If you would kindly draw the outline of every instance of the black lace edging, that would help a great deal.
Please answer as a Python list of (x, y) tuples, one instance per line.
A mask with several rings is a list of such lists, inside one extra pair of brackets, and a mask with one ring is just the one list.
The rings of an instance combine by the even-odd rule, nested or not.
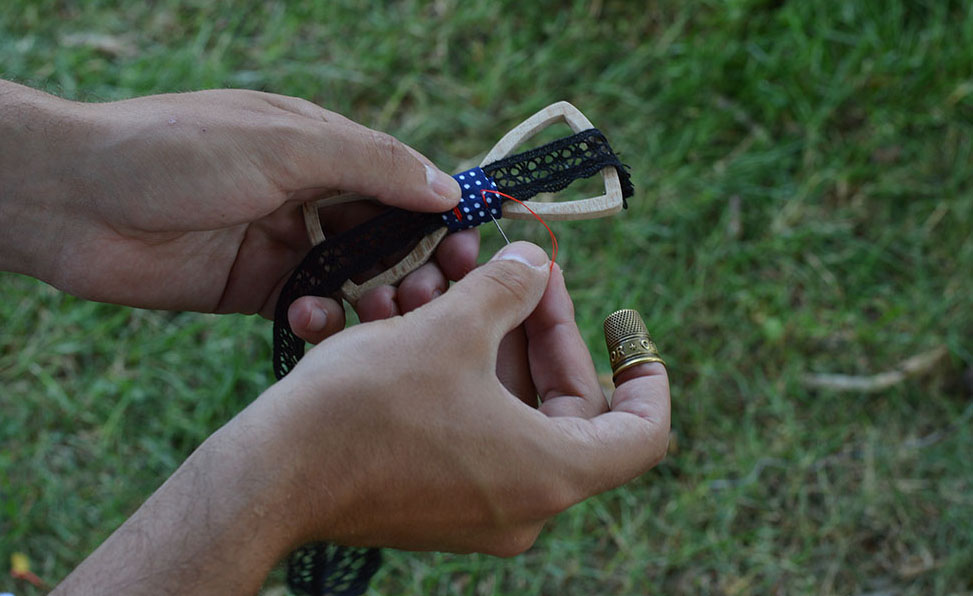
[(501, 159), (482, 168), (496, 183), (502, 191), (520, 200), (526, 200), (542, 192), (552, 193), (565, 189), (575, 180), (592, 176), (608, 166), (613, 166), (618, 173), (624, 201), (635, 193), (627, 168), (616, 156), (604, 135), (598, 129), (592, 128), (521, 153)]
[(358, 596), (365, 593), (371, 578), (377, 571), (381, 564), (382, 558), (381, 550), (376, 548), (346, 547), (328, 543), (320, 542), (305, 545), (293, 552), (287, 562), (287, 583), (290, 590), (298, 596)]
[(293, 333), (288, 321), (287, 312), (291, 303), (302, 295), (331, 296), (336, 295), (345, 281), (379, 264), (384, 257), (424, 236), (443, 225), (440, 215), (435, 213), (419, 213), (393, 208), (368, 221), (324, 241), (311, 249), (284, 285), (275, 307), (273, 353), (274, 372), (277, 379), (283, 378), (297, 363), (304, 353), (305, 342)]

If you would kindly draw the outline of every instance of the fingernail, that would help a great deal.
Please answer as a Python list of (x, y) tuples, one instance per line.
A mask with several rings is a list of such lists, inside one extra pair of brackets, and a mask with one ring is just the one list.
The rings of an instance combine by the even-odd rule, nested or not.
[(458, 183), (449, 175), (429, 165), (425, 165), (427, 182), (436, 194), (449, 201), (455, 202), (460, 196), (461, 192)]
[(306, 324), (308, 331), (315, 332), (323, 331), (326, 327), (328, 315), (324, 309), (320, 308), (312, 308), (310, 315)]
[(549, 263), (548, 255), (539, 247), (528, 242), (518, 241), (506, 246), (493, 256), (492, 260), (511, 260), (518, 261), (532, 267), (547, 267)]

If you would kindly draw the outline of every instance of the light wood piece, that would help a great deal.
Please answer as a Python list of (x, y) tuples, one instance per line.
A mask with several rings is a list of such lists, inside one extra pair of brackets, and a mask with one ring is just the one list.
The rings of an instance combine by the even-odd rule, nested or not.
[[(601, 171), (605, 186), (605, 194), (590, 198), (566, 202), (531, 202), (531, 208), (536, 214), (549, 221), (592, 219), (613, 215), (623, 208), (623, 196), (616, 168), (608, 166)], [(482, 161), (480, 167), (499, 160), (507, 156), (525, 140), (547, 127), (559, 121), (563, 121), (576, 133), (593, 127), (592, 123), (573, 105), (565, 101), (560, 101), (542, 109), (503, 136), (488, 153)], [(530, 219), (534, 217), (524, 206), (513, 202), (507, 202), (503, 208), (503, 216), (512, 219)]]
[[(620, 183), (616, 169), (610, 166), (601, 171), (605, 186), (605, 193), (596, 197), (566, 202), (531, 202), (532, 210), (547, 221), (591, 219), (608, 216), (616, 213), (622, 209), (623, 199)], [(563, 121), (576, 133), (593, 127), (592, 123), (573, 105), (561, 100), (542, 109), (503, 136), (486, 155), (481, 163), (481, 167), (507, 156), (524, 141), (545, 128), (559, 121)], [(342, 298), (354, 305), (365, 292), (377, 286), (397, 283), (408, 274), (427, 262), (447, 232), (444, 227), (425, 237), (408, 255), (392, 267), (362, 284), (356, 284), (350, 280), (346, 281), (340, 291)], [(307, 231), (313, 245), (321, 244), (325, 238), (318, 213), (318, 209), (343, 203), (373, 199), (352, 193), (343, 193), (308, 202), (302, 206)], [(508, 201), (503, 207), (503, 216), (512, 219), (533, 219), (533, 215), (522, 205)]]
[(359, 285), (349, 279), (342, 285), (341, 292), (342, 297), (354, 306), (364, 293), (373, 288), (383, 285), (393, 285), (399, 282), (407, 275), (428, 261), (441, 241), (447, 233), (447, 229), (443, 227), (431, 233), (423, 238), (412, 251), (391, 268)]

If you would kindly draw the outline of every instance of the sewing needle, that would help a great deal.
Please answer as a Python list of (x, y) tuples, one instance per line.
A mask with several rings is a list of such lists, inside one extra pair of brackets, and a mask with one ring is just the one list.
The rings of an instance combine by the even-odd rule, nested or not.
[(511, 244), (499, 223), (492, 213), (492, 210), (488, 208), (487, 211), (507, 245)]

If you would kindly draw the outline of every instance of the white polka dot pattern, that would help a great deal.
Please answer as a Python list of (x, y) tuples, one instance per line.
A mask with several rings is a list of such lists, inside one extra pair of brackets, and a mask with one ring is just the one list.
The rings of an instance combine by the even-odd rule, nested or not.
[(460, 185), (463, 192), (461, 200), (457, 207), (442, 214), (441, 216), (450, 233), (475, 227), (485, 222), (491, 221), (490, 212), (496, 220), (501, 218), (501, 197), (494, 193), (482, 193), (483, 189), (497, 190), (497, 186), (492, 179), (487, 176), (481, 168), (476, 167), (453, 176)]

